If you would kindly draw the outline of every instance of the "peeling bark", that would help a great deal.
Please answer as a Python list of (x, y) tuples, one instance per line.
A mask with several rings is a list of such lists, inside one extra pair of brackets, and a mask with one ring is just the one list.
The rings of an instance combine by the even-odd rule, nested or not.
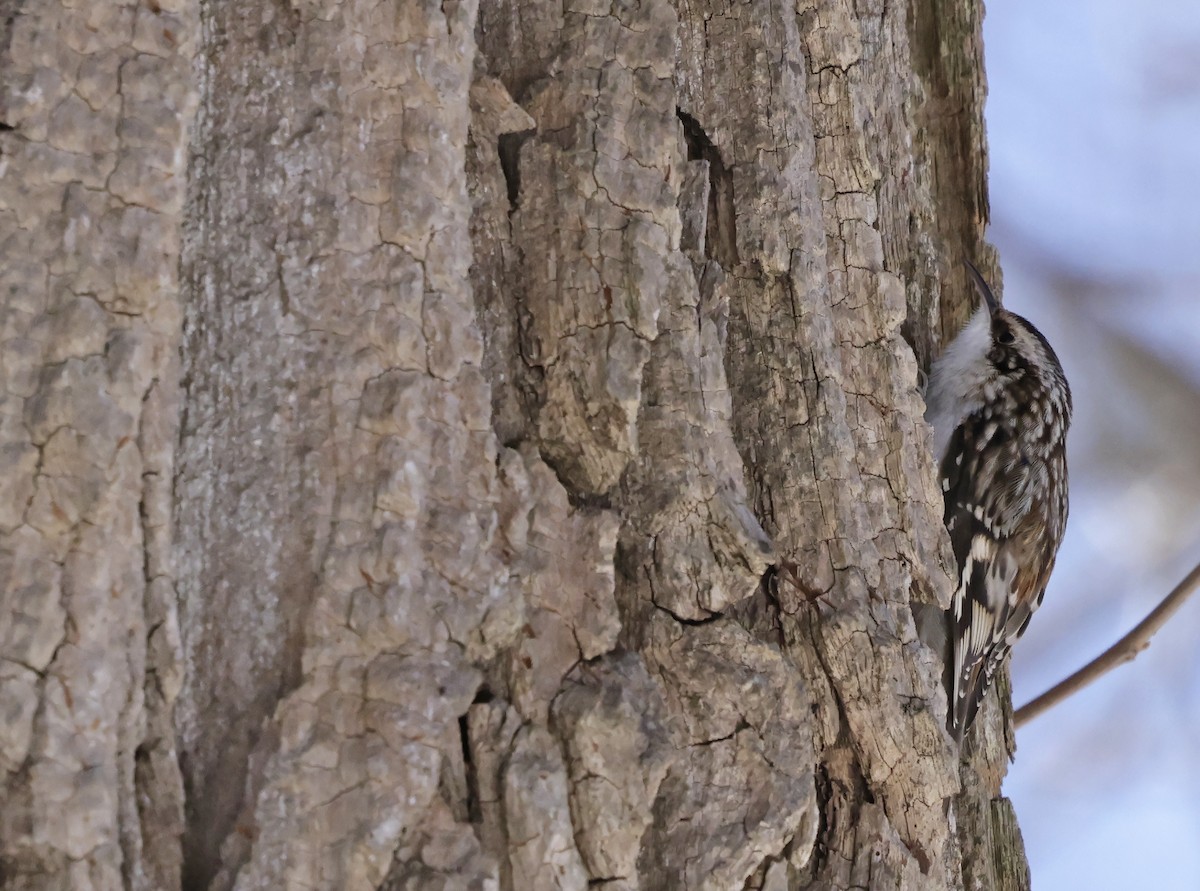
[(281, 889), (1020, 889), (1030, 884), (1014, 815), (998, 791), (1013, 743), (1004, 711), (988, 705), (962, 757), (947, 734), (940, 658), (918, 635), (914, 614), (947, 606), (952, 568), (916, 376), (970, 303), (957, 261), (987, 250), (979, 8), (958, 0), (770, 3), (465, 0), (90, 3), (86, 7), (0, 1), (0, 331), (0, 598), (0, 889)]

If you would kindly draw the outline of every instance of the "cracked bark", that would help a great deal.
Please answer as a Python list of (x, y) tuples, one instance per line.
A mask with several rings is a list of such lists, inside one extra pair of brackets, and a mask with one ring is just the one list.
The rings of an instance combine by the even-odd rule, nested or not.
[(454, 2), (90, 3), (85, 11), (49, 0), (0, 4), (0, 327), (0, 598), (0, 889), (552, 889), (1027, 888), (1016, 819), (998, 790), (1013, 739), (993, 699), (961, 764), (947, 736), (939, 660), (917, 637), (912, 610), (948, 602), (950, 561), (915, 376), (969, 304), (957, 257), (981, 252), (986, 210), (978, 8), (959, 0), (876, 3)]

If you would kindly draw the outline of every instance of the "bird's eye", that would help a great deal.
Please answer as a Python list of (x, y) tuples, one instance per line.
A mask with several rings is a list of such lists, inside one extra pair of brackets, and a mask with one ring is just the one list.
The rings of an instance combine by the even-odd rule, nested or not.
[(998, 335), (998, 341), (1002, 344), (1010, 344), (1014, 342), (1014, 336), (1012, 332), (1007, 329)]

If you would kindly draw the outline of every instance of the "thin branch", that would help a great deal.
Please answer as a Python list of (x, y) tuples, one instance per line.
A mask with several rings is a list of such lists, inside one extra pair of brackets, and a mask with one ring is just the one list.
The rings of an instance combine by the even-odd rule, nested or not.
[(1152, 637), (1179, 609), (1200, 585), (1200, 564), (1198, 564), (1142, 622), (1096, 659), (1016, 711), (1014, 715), (1015, 726), (1019, 727), (1083, 688), (1114, 668), (1132, 660), (1149, 646)]

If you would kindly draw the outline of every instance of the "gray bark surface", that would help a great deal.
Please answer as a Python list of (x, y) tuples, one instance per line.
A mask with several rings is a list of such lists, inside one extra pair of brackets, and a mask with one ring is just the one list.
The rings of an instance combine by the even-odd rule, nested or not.
[(1015, 889), (1029, 887), (1015, 816), (997, 791), (1013, 744), (1002, 709), (986, 707), (973, 748), (961, 761), (946, 731), (940, 660), (917, 636), (913, 610), (949, 603), (951, 567), (917, 374), (969, 305), (957, 258), (981, 253), (986, 201), (978, 8), (961, 0), (889, 3), (454, 0), (92, 3), (0, 2), (0, 706), (0, 889), (504, 889)]

